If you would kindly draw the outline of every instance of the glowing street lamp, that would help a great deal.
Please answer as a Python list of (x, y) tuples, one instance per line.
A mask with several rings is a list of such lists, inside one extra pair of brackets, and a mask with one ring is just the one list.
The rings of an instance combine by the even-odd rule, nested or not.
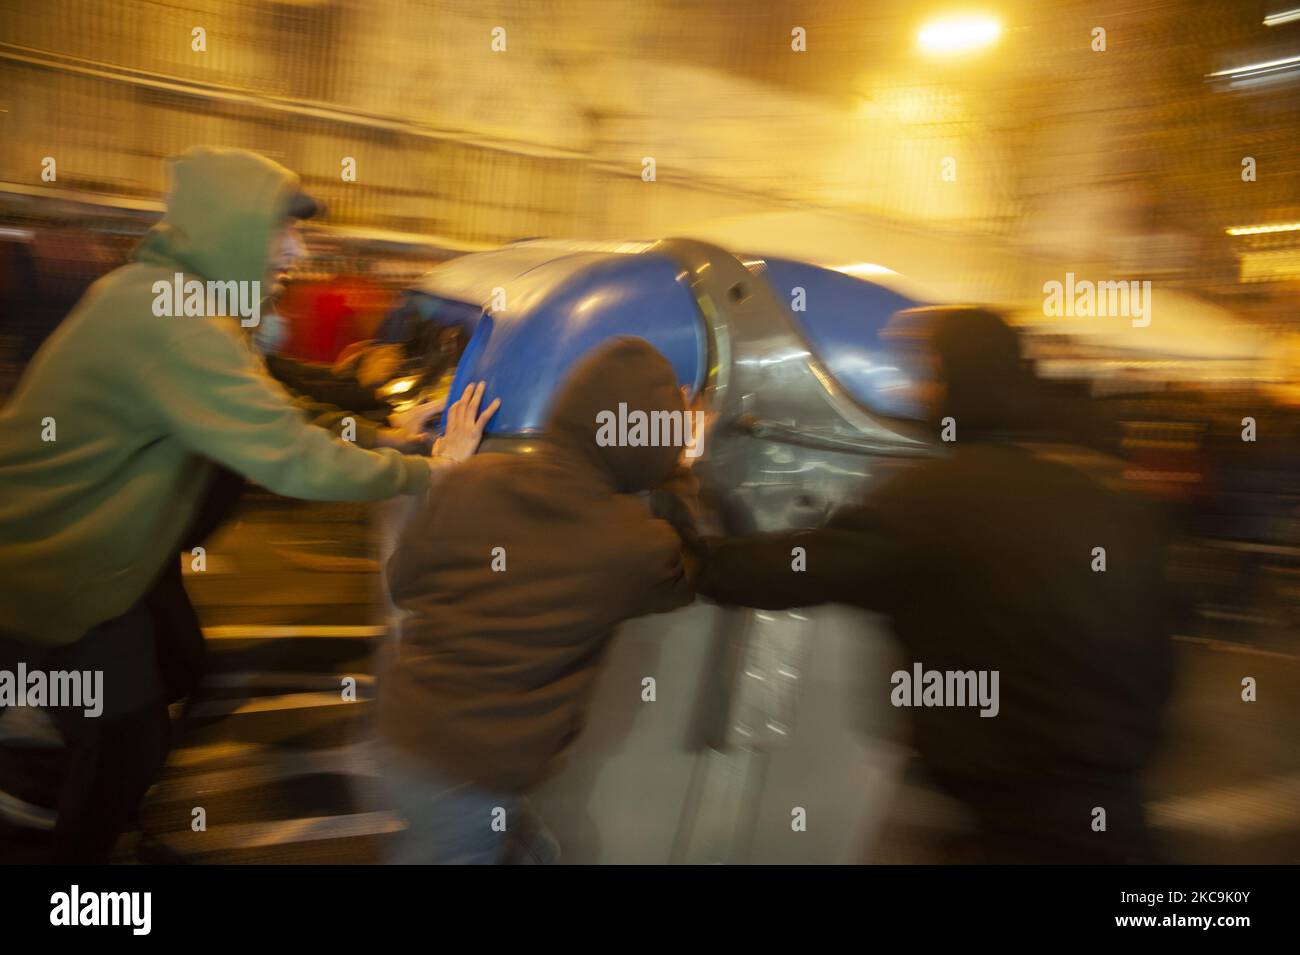
[(923, 25), (917, 36), (917, 44), (922, 51), (931, 56), (947, 56), (971, 53), (981, 50), (995, 43), (1001, 35), (1002, 27), (996, 18), (981, 14), (965, 14), (938, 17)]

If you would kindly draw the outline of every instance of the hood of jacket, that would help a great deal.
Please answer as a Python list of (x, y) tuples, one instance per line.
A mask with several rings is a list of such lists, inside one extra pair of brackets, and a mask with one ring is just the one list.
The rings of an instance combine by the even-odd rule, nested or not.
[(287, 213), (290, 201), (298, 188), (297, 175), (265, 157), (246, 150), (203, 146), (192, 148), (166, 161), (169, 186), (164, 217), (146, 235), (133, 255), (139, 261), (175, 267), (179, 270), (212, 281), (263, 281), (271, 255), (271, 241)]
[(939, 310), (930, 336), (930, 345), (941, 367), (940, 377), (945, 387), (937, 418), (950, 416), (955, 418), (960, 436), (995, 437), (1010, 435), (1022, 428), (1027, 418), (1028, 382), (1016, 332), (995, 313), (981, 309)]
[[(671, 474), (683, 450), (682, 443), (665, 442), (664, 420), (671, 422), (674, 411), (681, 420), (681, 430), (672, 434), (686, 436), (687, 412), (675, 371), (667, 359), (644, 339), (622, 336), (600, 346), (578, 362), (568, 376), (549, 413), (545, 439), (561, 454), (588, 466), (619, 493), (631, 493), (655, 487)], [(639, 432), (637, 423), (645, 423)]]

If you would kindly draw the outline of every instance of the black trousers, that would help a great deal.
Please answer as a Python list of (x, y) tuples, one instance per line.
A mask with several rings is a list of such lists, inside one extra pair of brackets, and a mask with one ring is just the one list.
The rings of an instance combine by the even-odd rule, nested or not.
[[(168, 704), (190, 695), (200, 683), (206, 663), (206, 648), (198, 617), (185, 591), (179, 561), (172, 558), (160, 572), (151, 588), (127, 613), (97, 625), (74, 644), (52, 648), (38, 647), (0, 634), (0, 668), (16, 672), (19, 660), (30, 670), (102, 672), (104, 713), (90, 718), (80, 709), (46, 708), (66, 746), (63, 750), (0, 745), (0, 789), (36, 806), (57, 810), (57, 819), (51, 839), (33, 838), (32, 830), (10, 824), (0, 815), (0, 862), (107, 863), (118, 838), (132, 823), (140, 802), (164, 766), (172, 737)], [(181, 545), (185, 551), (203, 542), (230, 514), (246, 486), (241, 476), (218, 467)]]
[(46, 649), (0, 637), (0, 667), (16, 672), (19, 661), (30, 671), (78, 671), (102, 674), (100, 715), (88, 716), (83, 708), (46, 707), (41, 710), (50, 718), (65, 744), (62, 750), (11, 744), (3, 749), (3, 784), (5, 791), (35, 805), (58, 812), (53, 832), (43, 846), (22, 828), (0, 820), (0, 862), (106, 863), (120, 834), (131, 824), (139, 803), (163, 767), (170, 743), (170, 722), (157, 660), (153, 618), (142, 602), (123, 615), (100, 624), (74, 644)]
[(134, 665), (138, 674), (153, 670), (146, 695), (153, 698), (114, 717), (92, 719), (75, 712), (60, 714), (56, 721), (68, 749), (63, 780), (57, 803), (57, 818), (49, 851), (50, 863), (106, 863), (120, 834), (131, 826), (143, 797), (162, 771), (170, 747), (171, 724), (158, 665), (152, 616), (140, 607), (100, 627), (132, 630), (126, 645), (142, 650)]

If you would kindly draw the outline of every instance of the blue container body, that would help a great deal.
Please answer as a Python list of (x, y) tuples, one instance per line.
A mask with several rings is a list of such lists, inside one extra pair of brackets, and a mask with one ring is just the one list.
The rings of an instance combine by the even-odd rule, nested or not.
[[(550, 404), (572, 365), (606, 339), (634, 335), (654, 345), (674, 366), (680, 383), (696, 393), (704, 384), (709, 368), (708, 330), (677, 263), (655, 251), (623, 252), (578, 244), (528, 243), (458, 258), (437, 268), (409, 293), (408, 302), (429, 320), (460, 324), (471, 336), (451, 386), (454, 399), (472, 382), (486, 381), (484, 404), (499, 396), (503, 402), (486, 431), (499, 436), (534, 434), (544, 429)], [(793, 332), (858, 404), (881, 415), (911, 418), (922, 416), (912, 397), (913, 371), (882, 333), (894, 312), (923, 304), (886, 287), (841, 272), (793, 260), (765, 257), (759, 273), (786, 311)], [(797, 289), (803, 308), (795, 311)]]
[[(884, 287), (841, 272), (793, 260), (765, 257), (766, 270), (762, 275), (819, 361), (856, 402), (873, 412), (891, 417), (922, 418), (924, 412), (916, 403), (912, 386), (915, 376), (897, 347), (881, 337), (890, 319), (896, 312), (924, 304)], [(798, 289), (802, 289), (803, 310), (794, 311)]]
[[(503, 403), (486, 430), (493, 435), (525, 435), (543, 431), (551, 401), (573, 364), (595, 347), (616, 336), (635, 336), (646, 340), (661, 352), (675, 368), (679, 382), (697, 392), (707, 374), (708, 340), (704, 323), (690, 292), (678, 279), (681, 269), (664, 255), (652, 254), (581, 253), (556, 256), (552, 249), (550, 259), (513, 278), (498, 272), (491, 286), (456, 291), (460, 294), (482, 295), (481, 301), (491, 302), (493, 287), (504, 290), (506, 306), (482, 316), (459, 363), (451, 394), (458, 397), (470, 383), (485, 380), (484, 404), (499, 396)], [(441, 288), (425, 290), (446, 295)]]

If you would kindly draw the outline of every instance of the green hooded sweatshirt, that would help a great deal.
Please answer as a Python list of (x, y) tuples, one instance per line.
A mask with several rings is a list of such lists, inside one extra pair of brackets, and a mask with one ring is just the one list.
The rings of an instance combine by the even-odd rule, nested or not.
[(131, 262), (96, 282), (33, 358), (0, 418), (0, 633), (43, 646), (74, 643), (96, 624), (124, 613), (144, 595), (167, 561), (176, 559), (179, 543), (196, 512), (215, 461), (280, 495), (315, 500), (375, 500), (426, 489), (430, 475), (426, 461), (389, 450), (365, 451), (309, 424), (283, 388), (263, 371), (235, 317), (157, 316), (155, 283), (191, 280), (265, 282), (272, 239), (298, 186), (295, 174), (249, 151), (200, 147), (169, 161), (171, 189), (164, 218), (144, 237)]

